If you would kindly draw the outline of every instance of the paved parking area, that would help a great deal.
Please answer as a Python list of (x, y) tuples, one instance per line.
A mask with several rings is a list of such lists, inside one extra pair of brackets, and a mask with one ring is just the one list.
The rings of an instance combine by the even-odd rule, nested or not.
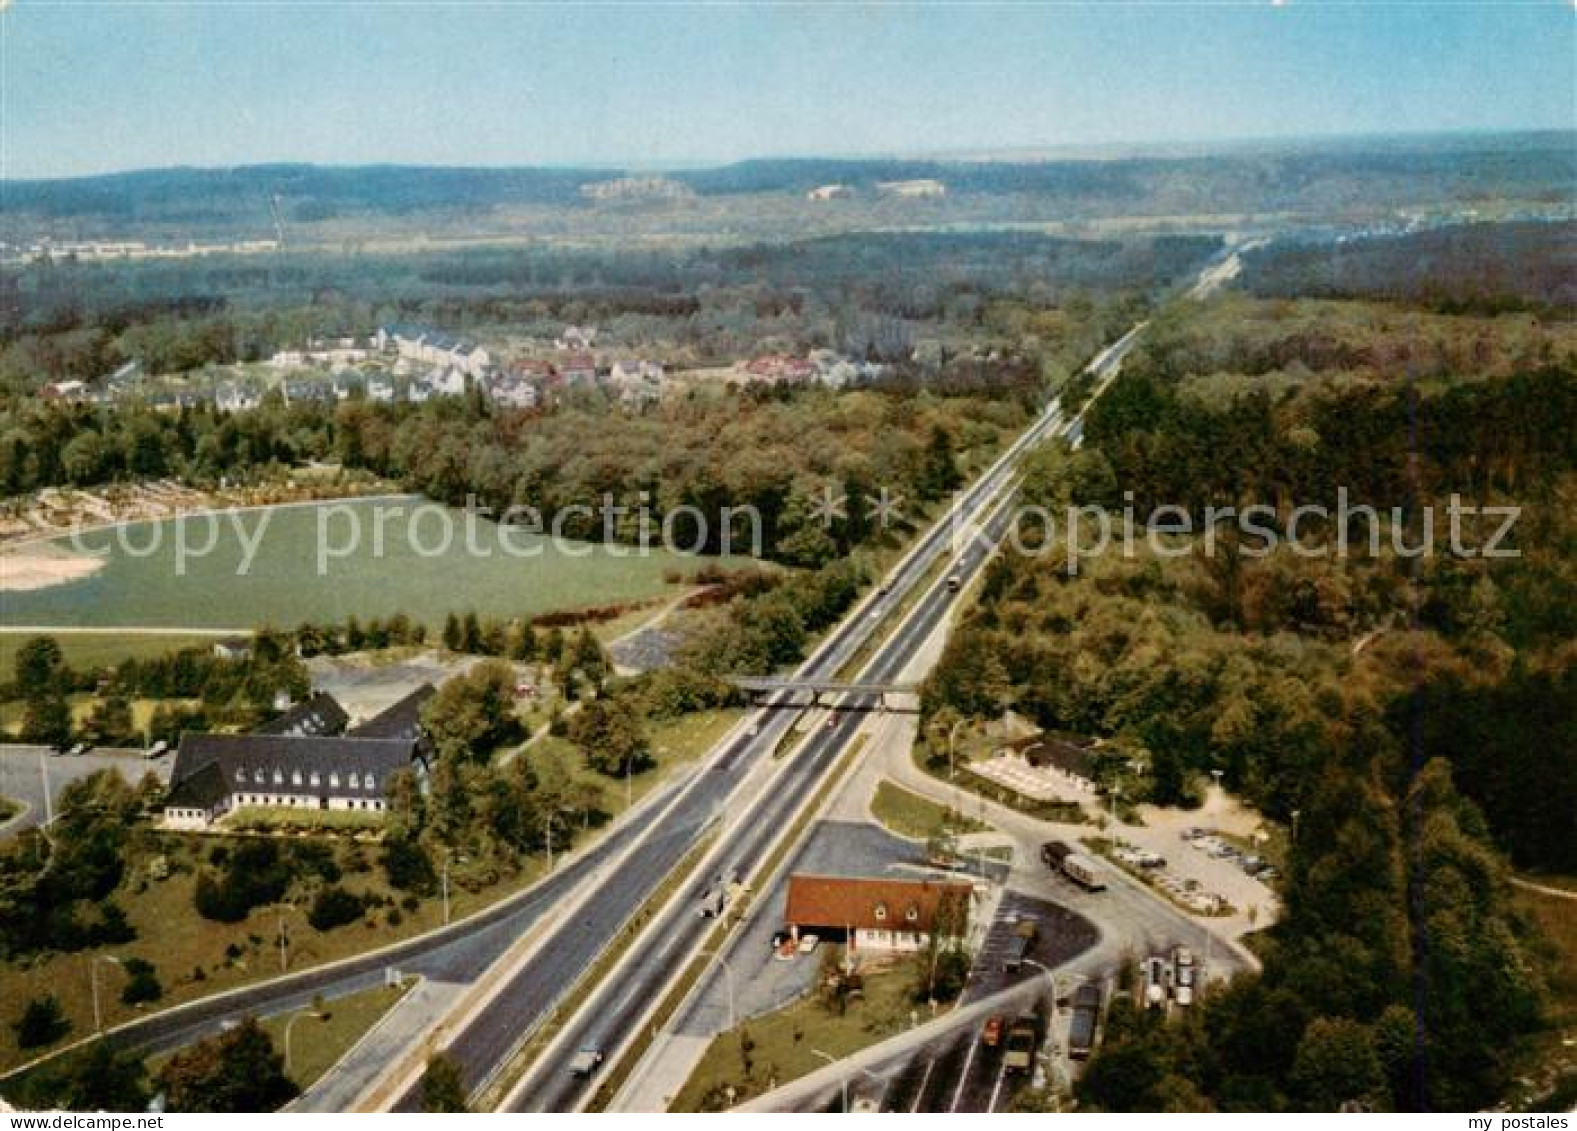
[(57, 800), (67, 785), (100, 770), (110, 769), (119, 773), (132, 785), (139, 784), (150, 771), (167, 783), (174, 758), (173, 752), (156, 759), (145, 759), (140, 752), (102, 749), (76, 756), (57, 755), (46, 747), (7, 744), (0, 747), (0, 795), (23, 802), (28, 809), (0, 828), (0, 836), (8, 836), (42, 824), (44, 820), (44, 777), (48, 777), (51, 800)]
[[(744, 1019), (775, 1011), (810, 990), (820, 963), (819, 952), (786, 961), (775, 960), (770, 940), (781, 928), (786, 907), (787, 885), (782, 883), (758, 897), (750, 919), (726, 953), (733, 975), (735, 1019)], [(846, 876), (908, 875), (908, 869), (923, 863), (921, 847), (867, 824), (838, 821), (820, 821), (787, 871)], [(710, 1036), (728, 1027), (728, 989), (726, 976), (711, 980), (674, 1029), (681, 1034)]]

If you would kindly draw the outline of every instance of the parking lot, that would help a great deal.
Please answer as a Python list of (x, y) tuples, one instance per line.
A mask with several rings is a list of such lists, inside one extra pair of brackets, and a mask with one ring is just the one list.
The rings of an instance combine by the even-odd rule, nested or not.
[(0, 835), (9, 836), (44, 823), (44, 779), (47, 774), (51, 798), (57, 801), (63, 789), (72, 782), (104, 769), (116, 770), (130, 784), (135, 785), (151, 772), (167, 783), (174, 758), (173, 752), (154, 759), (144, 759), (139, 751), (98, 749), (76, 756), (58, 754), (49, 748), (27, 745), (0, 745), (0, 795), (22, 802), (27, 806), (25, 811), (0, 828)]

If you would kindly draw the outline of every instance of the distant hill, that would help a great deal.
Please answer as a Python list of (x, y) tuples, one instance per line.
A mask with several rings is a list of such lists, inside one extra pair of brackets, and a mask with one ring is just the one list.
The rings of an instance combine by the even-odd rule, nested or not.
[[(910, 202), (933, 222), (979, 218), (981, 202), (1002, 201), (1012, 205), (1000, 218), (1026, 221), (1107, 216), (1290, 212), (1324, 216), (1417, 203), (1505, 199), (1557, 203), (1570, 200), (1577, 185), (1577, 145), (1569, 132), (1471, 138), (1350, 141), (1340, 145), (1235, 150), (1224, 154), (1082, 160), (771, 159), (669, 173), (660, 182), (673, 190), (646, 201), (654, 206), (727, 206), (736, 197), (782, 194), (800, 198), (821, 184), (848, 186), (847, 199), (807, 206), (827, 211), (875, 201), (884, 182), (935, 180), (945, 186), (947, 198)], [(511, 207), (544, 206), (582, 212), (609, 204), (586, 186), (652, 182), (640, 171), (562, 168), (348, 167), (278, 164), (222, 169), (173, 168), (83, 178), (0, 182), (5, 198), (0, 234), (5, 239), (101, 237), (108, 234), (206, 237), (271, 234), (275, 201), (283, 222), (297, 228), (429, 216), (439, 228), (444, 221)]]

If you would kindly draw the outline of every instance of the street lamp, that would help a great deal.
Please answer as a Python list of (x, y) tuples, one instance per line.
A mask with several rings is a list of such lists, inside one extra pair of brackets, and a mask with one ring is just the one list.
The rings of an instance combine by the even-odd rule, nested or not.
[(105, 961), (118, 965), (123, 965), (118, 957), (111, 955), (93, 955), (90, 959), (90, 979), (95, 1033), (102, 1032), (102, 1016), (97, 971), (99, 961)]
[(294, 912), (298, 909), (292, 904), (282, 902), (273, 904), (277, 917), (278, 939), (280, 951), (280, 967), (281, 973), (286, 972), (288, 967), (288, 938), (285, 927), (284, 916), (286, 912)]
[(955, 772), (954, 753), (954, 743), (957, 730), (966, 720), (960, 717), (949, 730), (948, 738), (949, 781), (953, 781)]
[(285, 1024), (283, 1036), (283, 1068), (286, 1074), (290, 1072), (292, 1064), (291, 1043), (292, 1030), (296, 1022), (305, 1017), (311, 1017), (317, 1019), (326, 1019), (326, 1015), (314, 1009), (309, 1008), (298, 1011), (289, 1018)]
[(46, 831), (53, 822), (53, 805), (48, 767), (48, 759), (46, 750), (40, 746), (39, 753), (39, 768), (42, 781), (45, 816), (44, 827)]
[(448, 925), (451, 920), (449, 874), (451, 863), (456, 859), (462, 863), (467, 863), (468, 859), (463, 855), (456, 857), (446, 851), (441, 870), (441, 884), (443, 919), (443, 924)]

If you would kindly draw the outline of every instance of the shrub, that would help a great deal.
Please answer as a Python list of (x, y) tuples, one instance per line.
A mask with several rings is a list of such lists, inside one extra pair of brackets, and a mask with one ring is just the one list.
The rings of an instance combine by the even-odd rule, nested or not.
[(336, 885), (323, 888), (317, 894), (308, 913), (308, 923), (317, 931), (328, 931), (352, 922), (361, 917), (365, 906), (365, 898)]
[(128, 958), (123, 963), (128, 979), (121, 993), (121, 1001), (127, 1005), (134, 1005), (145, 1002), (158, 1000), (163, 994), (163, 988), (158, 978), (155, 966), (151, 963), (139, 958)]
[(65, 1017), (58, 1000), (52, 993), (30, 999), (13, 1027), (16, 1033), (18, 1046), (24, 1050), (52, 1044), (62, 1038), (70, 1030), (70, 1023)]

